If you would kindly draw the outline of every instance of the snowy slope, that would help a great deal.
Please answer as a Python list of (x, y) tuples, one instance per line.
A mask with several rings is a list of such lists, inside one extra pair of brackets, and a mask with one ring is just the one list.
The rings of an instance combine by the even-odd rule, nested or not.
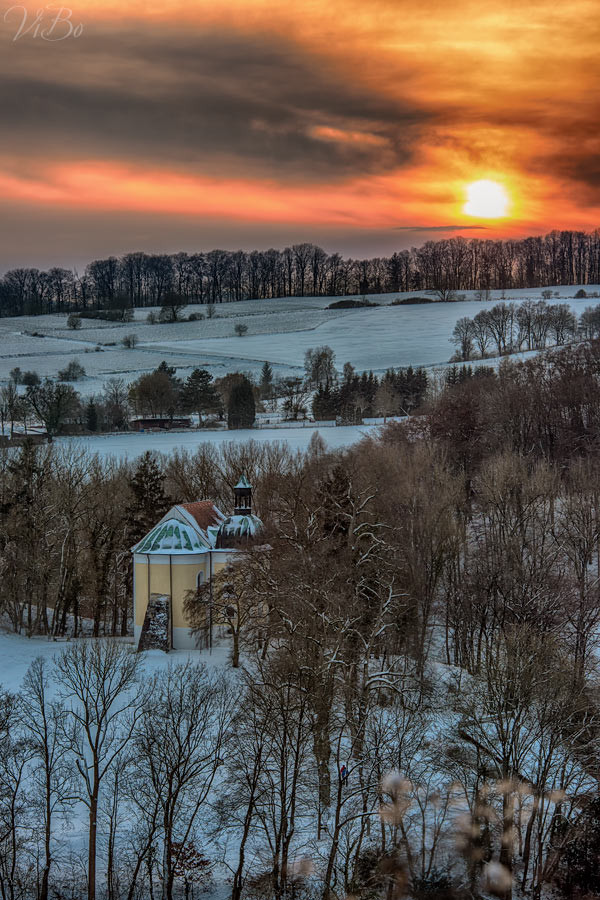
[[(150, 325), (146, 320), (149, 309), (136, 310), (134, 322), (119, 323), (85, 320), (77, 333), (67, 328), (66, 314), (0, 319), (0, 383), (7, 381), (11, 368), (32, 369), (52, 377), (72, 359), (80, 360), (88, 376), (75, 387), (84, 395), (98, 393), (109, 377), (123, 377), (127, 382), (154, 368), (165, 358), (185, 377), (195, 367), (205, 367), (216, 377), (237, 369), (257, 375), (265, 359), (272, 363), (275, 376), (301, 373), (306, 349), (325, 344), (333, 348), (339, 368), (348, 360), (359, 370), (372, 370), (379, 373), (390, 367), (417, 365), (431, 366), (445, 364), (455, 349), (449, 339), (458, 317), (473, 316), (490, 303), (474, 300), (475, 292), (467, 292), (465, 302), (422, 304), (392, 307), (388, 304), (402, 295), (394, 294), (369, 296), (379, 307), (353, 310), (327, 310), (334, 298), (286, 298), (217, 304), (215, 318), (174, 324)], [(552, 288), (560, 295), (549, 302), (569, 302), (577, 316), (597, 299), (574, 299), (578, 286)], [(542, 289), (507, 291), (504, 300), (541, 299)], [(120, 345), (123, 336), (134, 333), (140, 342), (136, 350), (127, 350)], [(235, 336), (233, 327), (240, 322), (249, 328), (245, 337)], [(188, 306), (186, 313), (206, 314), (206, 306)], [(502, 300), (501, 292), (494, 291), (490, 302)], [(589, 294), (598, 286), (585, 286)]]

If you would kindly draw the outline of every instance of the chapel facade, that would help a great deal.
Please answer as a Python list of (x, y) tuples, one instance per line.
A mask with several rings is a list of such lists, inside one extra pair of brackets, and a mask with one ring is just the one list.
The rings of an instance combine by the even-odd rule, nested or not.
[[(234, 487), (233, 513), (227, 516), (209, 499), (173, 506), (144, 538), (131, 549), (133, 556), (133, 584), (134, 638), (137, 649), (193, 649), (199, 646), (198, 638), (191, 632), (184, 613), (184, 603), (187, 596), (206, 584), (211, 584), (215, 574), (225, 567), (262, 529), (262, 521), (252, 513), (252, 487), (244, 475)], [(212, 641), (212, 611), (209, 602), (206, 606), (206, 641)]]

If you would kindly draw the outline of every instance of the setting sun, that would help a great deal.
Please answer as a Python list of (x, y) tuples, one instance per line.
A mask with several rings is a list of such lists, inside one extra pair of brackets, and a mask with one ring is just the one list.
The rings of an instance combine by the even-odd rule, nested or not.
[(497, 182), (489, 180), (480, 180), (467, 186), (467, 201), (463, 209), (465, 214), (480, 218), (498, 218), (506, 215), (509, 203), (509, 199), (503, 186)]

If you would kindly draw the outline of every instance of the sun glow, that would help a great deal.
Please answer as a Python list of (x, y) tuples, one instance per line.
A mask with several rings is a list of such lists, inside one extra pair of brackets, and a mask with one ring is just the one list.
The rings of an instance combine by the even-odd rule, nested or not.
[(481, 180), (467, 185), (467, 201), (462, 211), (467, 215), (480, 218), (498, 218), (506, 216), (509, 203), (509, 199), (504, 188), (500, 183), (489, 180)]

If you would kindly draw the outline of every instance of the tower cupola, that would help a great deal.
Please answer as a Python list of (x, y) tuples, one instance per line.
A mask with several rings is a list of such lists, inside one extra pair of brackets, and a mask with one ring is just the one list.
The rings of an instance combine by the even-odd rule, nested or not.
[(240, 479), (234, 488), (234, 516), (250, 516), (252, 512), (252, 487), (245, 475), (242, 475)]

